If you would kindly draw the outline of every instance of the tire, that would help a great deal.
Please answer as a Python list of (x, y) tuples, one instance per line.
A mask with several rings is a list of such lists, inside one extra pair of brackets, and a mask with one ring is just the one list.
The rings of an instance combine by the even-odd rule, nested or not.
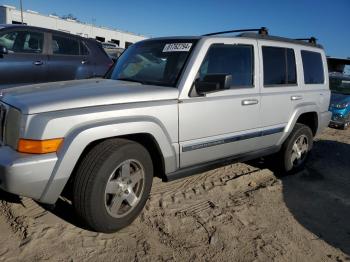
[(141, 212), (148, 198), (152, 186), (153, 176), (153, 167), (151, 158), (147, 150), (141, 145), (135, 142), (124, 139), (110, 139), (102, 142), (89, 151), (80, 164), (75, 175), (73, 186), (73, 205), (77, 214), (85, 224), (91, 229), (98, 232), (111, 233), (130, 225)]
[[(313, 144), (313, 135), (311, 129), (307, 126), (303, 124), (297, 123), (293, 129), (291, 133), (283, 144), (281, 149), (279, 153), (281, 171), (290, 174), (303, 168), (306, 162)], [(296, 144), (299, 138), (304, 144), (306, 140), (307, 144), (296, 148)]]
[(350, 123), (350, 122), (347, 122), (345, 123), (341, 126), (342, 131), (343, 130), (345, 130), (349, 127)]

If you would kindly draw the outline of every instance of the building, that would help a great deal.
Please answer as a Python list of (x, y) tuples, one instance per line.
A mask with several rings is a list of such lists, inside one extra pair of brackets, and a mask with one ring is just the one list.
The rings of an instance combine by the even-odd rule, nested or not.
[(331, 57), (327, 56), (327, 59), (329, 72), (335, 72), (350, 75), (349, 71), (350, 63), (350, 58), (339, 58)]
[[(96, 26), (94, 25), (80, 22), (70, 19), (63, 19), (54, 15), (44, 15), (31, 10), (23, 11), (23, 23), (28, 25), (42, 27), (50, 29), (57, 30), (89, 38), (94, 38), (102, 42), (108, 42), (117, 44), (120, 47), (125, 48), (134, 43), (147, 38), (144, 36), (119, 30)], [(0, 24), (21, 24), (21, 12), (12, 6), (2, 5), (0, 8)]]

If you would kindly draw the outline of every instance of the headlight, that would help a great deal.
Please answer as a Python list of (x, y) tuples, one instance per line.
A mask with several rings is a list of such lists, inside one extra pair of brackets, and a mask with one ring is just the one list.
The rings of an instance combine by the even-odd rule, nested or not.
[(334, 107), (338, 109), (345, 109), (348, 105), (348, 103), (341, 103), (339, 104), (335, 104)]
[(19, 110), (12, 107), (9, 107), (6, 117), (5, 131), (4, 136), (5, 134), (5, 143), (13, 148), (17, 148), (17, 145), (20, 133), (21, 121), (21, 113)]

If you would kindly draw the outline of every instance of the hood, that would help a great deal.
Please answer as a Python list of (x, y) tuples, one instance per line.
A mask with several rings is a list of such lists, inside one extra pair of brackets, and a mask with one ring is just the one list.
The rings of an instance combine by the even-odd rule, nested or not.
[(4, 102), (21, 110), (23, 114), (34, 114), (44, 112), (96, 106), (152, 101), (165, 100), (173, 100), (178, 98), (178, 89), (174, 88), (148, 85), (144, 85), (137, 83), (124, 81), (105, 79), (89, 79), (87, 80), (78, 80), (40, 84), (34, 85), (17, 87), (1, 90), (2, 94), (1, 100)]
[(330, 103), (332, 107), (333, 106), (337, 104), (341, 104), (350, 102), (350, 95), (348, 95), (332, 92), (331, 95), (331, 99)]

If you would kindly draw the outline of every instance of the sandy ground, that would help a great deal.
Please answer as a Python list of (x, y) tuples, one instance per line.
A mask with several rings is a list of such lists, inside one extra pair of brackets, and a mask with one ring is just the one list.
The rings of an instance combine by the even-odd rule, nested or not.
[(21, 198), (0, 192), (0, 261), (128, 261), (301, 261), (350, 261), (350, 131), (328, 129), (315, 141), (313, 153), (305, 170), (293, 176), (281, 177), (274, 173), (273, 162), (256, 161), (231, 165), (192, 177), (169, 183), (163, 183), (155, 178), (151, 196), (142, 214), (131, 226), (117, 233), (108, 235), (87, 231), (76, 220), (68, 201), (60, 200), (54, 210), (50, 210), (26, 198)]

